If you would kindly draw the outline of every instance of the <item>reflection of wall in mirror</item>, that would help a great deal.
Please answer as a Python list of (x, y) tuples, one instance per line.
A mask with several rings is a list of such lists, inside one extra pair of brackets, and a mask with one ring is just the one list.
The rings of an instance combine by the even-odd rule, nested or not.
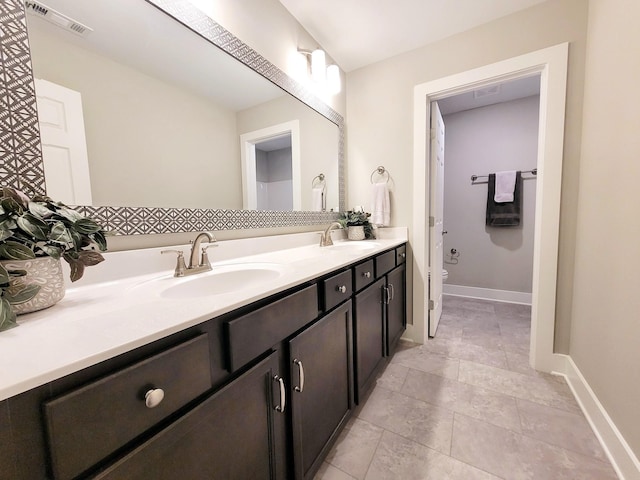
[(338, 127), (316, 112), (289, 96), (284, 96), (255, 107), (238, 112), (237, 117), (237, 126), (239, 135), (271, 126), (278, 123), (298, 119), (300, 127), (302, 204), (302, 210), (312, 210), (312, 181), (319, 173), (323, 173), (327, 181), (327, 211), (331, 210), (338, 211), (339, 207), (338, 176), (338, 140), (339, 134)]
[(82, 93), (94, 205), (240, 209), (242, 205), (241, 172), (239, 162), (235, 161), (239, 156), (234, 112), (214, 104), (210, 101), (84, 49), (32, 28), (29, 33), (35, 77), (49, 80)]

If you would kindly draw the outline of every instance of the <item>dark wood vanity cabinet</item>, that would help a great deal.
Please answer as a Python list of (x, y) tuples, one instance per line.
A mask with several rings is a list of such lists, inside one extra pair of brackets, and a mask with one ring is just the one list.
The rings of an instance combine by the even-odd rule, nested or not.
[[(393, 354), (398, 342), (406, 328), (406, 267), (404, 261), (406, 254), (403, 246), (381, 254), (374, 258), (376, 281), (354, 296), (355, 373), (356, 385), (355, 397), (358, 404), (372, 387), (378, 374), (386, 363), (387, 358)], [(355, 271), (365, 273), (370, 272), (370, 266), (367, 261), (355, 267)], [(356, 274), (356, 282), (362, 281), (363, 274)]]
[(148, 478), (160, 480), (238, 479), (286, 479), (285, 473), (275, 471), (274, 453), (286, 447), (276, 443), (275, 423), (285, 421), (286, 410), (282, 412), (285, 400), (281, 396), (278, 358), (276, 353), (272, 353), (248, 371), (217, 392), (165, 429), (93, 478), (104, 480), (130, 480)]
[(345, 303), (289, 341), (289, 363), (291, 370), (290, 392), (292, 417), (294, 470), (296, 479), (307, 479), (312, 477), (318, 469), (332, 442), (348, 419), (353, 407), (352, 338), (352, 326), (351, 301)]
[(360, 403), (364, 395), (370, 388), (385, 359), (386, 331), (384, 321), (385, 278), (381, 278), (355, 296), (354, 305), (355, 371), (356, 389), (355, 394), (356, 402)]
[(386, 356), (392, 356), (400, 339), (406, 328), (406, 268), (405, 264), (401, 264), (386, 275), (386, 340)]
[[(0, 443), (4, 445), (0, 459), (0, 480), (86, 479), (135, 480), (146, 478), (173, 480), (232, 479), (306, 480), (314, 476), (357, 403), (372, 385), (405, 328), (405, 266), (397, 248), (393, 249), (221, 316), (0, 402)], [(144, 406), (147, 391), (164, 388), (166, 397), (157, 407)]]

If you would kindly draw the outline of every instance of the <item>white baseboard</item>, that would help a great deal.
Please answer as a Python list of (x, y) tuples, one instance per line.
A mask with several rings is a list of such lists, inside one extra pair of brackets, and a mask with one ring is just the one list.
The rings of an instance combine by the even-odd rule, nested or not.
[(566, 360), (563, 372), (553, 372), (562, 374), (565, 378), (584, 414), (604, 449), (616, 472), (621, 480), (640, 480), (640, 462), (604, 408), (570, 356), (565, 356)]
[(491, 289), (465, 286), (459, 285), (443, 284), (443, 293), (447, 295), (459, 296), (473, 298), (511, 303), (524, 304), (531, 305), (532, 301), (532, 294), (530, 293)]

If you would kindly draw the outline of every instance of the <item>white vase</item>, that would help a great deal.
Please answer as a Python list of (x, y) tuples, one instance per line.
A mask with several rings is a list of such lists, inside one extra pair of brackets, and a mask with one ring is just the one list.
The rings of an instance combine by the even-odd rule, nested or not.
[(3, 266), (8, 270), (26, 270), (28, 275), (12, 278), (9, 293), (13, 288), (28, 284), (35, 284), (41, 286), (38, 294), (32, 299), (24, 303), (12, 305), (14, 312), (19, 315), (41, 310), (52, 306), (63, 298), (65, 293), (65, 286), (61, 262), (51, 257), (40, 257), (35, 259), (23, 260), (8, 260), (2, 261)]
[(349, 226), (348, 229), (348, 239), (351, 240), (364, 240), (365, 238), (364, 226)]

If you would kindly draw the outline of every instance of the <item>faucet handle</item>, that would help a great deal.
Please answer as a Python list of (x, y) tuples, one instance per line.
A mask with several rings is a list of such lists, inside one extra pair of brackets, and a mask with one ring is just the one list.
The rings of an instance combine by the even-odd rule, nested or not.
[(162, 250), (160, 254), (171, 253), (177, 253), (177, 262), (174, 274), (174, 276), (179, 277), (184, 276), (186, 268), (187, 268), (185, 263), (183, 251), (177, 250), (167, 249), (169, 250)]
[(208, 258), (207, 249), (211, 247), (218, 247), (218, 245), (214, 243), (211, 243), (207, 245), (202, 247), (201, 252), (201, 257), (200, 266), (206, 266), (210, 268), (211, 268), (211, 265)]

